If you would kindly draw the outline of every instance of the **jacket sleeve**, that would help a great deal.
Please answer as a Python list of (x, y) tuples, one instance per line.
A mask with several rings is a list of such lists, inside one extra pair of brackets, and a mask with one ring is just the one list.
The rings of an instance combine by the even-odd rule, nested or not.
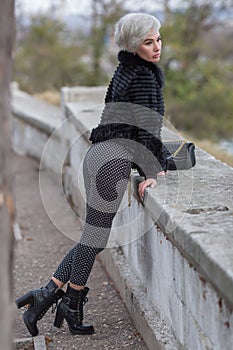
[(163, 111), (163, 99), (160, 87), (154, 75), (141, 72), (141, 74), (137, 74), (131, 83), (129, 91), (129, 97), (131, 105), (132, 116), (137, 130), (137, 148), (135, 156), (135, 163), (140, 167), (146, 178), (150, 177), (155, 178), (158, 172), (162, 170), (166, 170), (166, 164), (163, 151), (162, 152), (161, 132), (163, 116), (159, 111)]

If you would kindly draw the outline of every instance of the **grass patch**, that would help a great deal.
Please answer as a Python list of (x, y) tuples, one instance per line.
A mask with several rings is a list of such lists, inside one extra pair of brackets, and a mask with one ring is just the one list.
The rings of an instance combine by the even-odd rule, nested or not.
[(183, 134), (181, 133), (184, 138), (193, 142), (198, 147), (204, 150), (208, 153), (215, 157), (215, 158), (232, 167), (233, 167), (233, 155), (229, 153), (222, 149), (220, 145), (211, 141), (206, 139), (200, 140), (190, 136), (186, 134)]
[(233, 167), (233, 155), (223, 150), (219, 145), (207, 140), (197, 140), (196, 143), (198, 147), (204, 150), (215, 157), (217, 159), (227, 164), (232, 167)]
[(60, 91), (44, 91), (46, 92), (37, 93), (33, 95), (39, 99), (43, 100), (54, 105), (59, 106), (60, 106), (61, 102), (61, 100)]

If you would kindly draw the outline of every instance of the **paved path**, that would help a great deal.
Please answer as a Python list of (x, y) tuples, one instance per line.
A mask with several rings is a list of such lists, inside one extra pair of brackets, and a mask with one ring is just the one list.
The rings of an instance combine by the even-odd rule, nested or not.
[[(23, 239), (17, 242), (15, 246), (14, 277), (14, 297), (18, 297), (29, 290), (40, 287), (46, 284), (57, 265), (66, 252), (73, 246), (74, 242), (59, 232), (49, 219), (43, 206), (39, 192), (38, 169), (39, 165), (35, 160), (22, 156), (14, 155), (13, 162), (13, 168), (15, 176), (15, 192), (18, 220)], [(66, 322), (60, 330), (53, 327), (54, 314), (49, 311), (42, 320), (38, 322), (40, 333), (46, 337), (49, 350), (91, 349), (118, 349), (147, 350), (146, 346), (131, 321), (130, 317), (109, 276), (105, 272), (97, 259), (88, 284), (90, 289), (88, 302), (85, 307), (85, 321), (93, 323), (97, 332), (91, 336), (70, 336)], [(22, 310), (17, 310), (15, 338), (24, 338), (30, 336), (21, 319)], [(77, 225), (77, 232), (81, 230), (78, 218), (65, 216), (63, 220), (71, 220), (70, 224)], [(51, 194), (56, 188), (56, 182), (48, 178), (48, 183)]]

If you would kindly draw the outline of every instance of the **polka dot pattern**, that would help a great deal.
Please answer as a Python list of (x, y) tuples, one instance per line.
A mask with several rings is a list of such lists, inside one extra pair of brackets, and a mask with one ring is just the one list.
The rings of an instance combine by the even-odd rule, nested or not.
[(106, 247), (108, 240), (113, 220), (119, 207), (125, 192), (131, 169), (131, 156), (124, 145), (113, 141), (106, 141), (92, 145), (88, 151), (84, 160), (83, 169), (84, 180), (86, 195), (86, 221), (80, 242), (73, 247), (66, 255), (54, 273), (54, 277), (65, 283), (69, 281), (76, 285), (85, 285), (91, 272), (96, 256), (99, 253)]

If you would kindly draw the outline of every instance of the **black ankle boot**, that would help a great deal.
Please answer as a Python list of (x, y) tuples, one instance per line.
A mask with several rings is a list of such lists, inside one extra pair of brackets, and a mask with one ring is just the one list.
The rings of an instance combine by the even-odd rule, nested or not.
[(94, 327), (89, 324), (82, 323), (83, 319), (83, 306), (88, 300), (86, 296), (90, 288), (85, 287), (84, 289), (79, 291), (72, 288), (68, 286), (66, 294), (62, 297), (62, 301), (58, 304), (54, 325), (55, 327), (60, 328), (62, 325), (65, 318), (71, 334), (77, 334), (81, 335), (94, 334)]
[(24, 322), (29, 331), (32, 336), (38, 335), (37, 321), (41, 319), (53, 304), (58, 302), (59, 298), (60, 300), (64, 294), (64, 291), (58, 288), (58, 286), (51, 280), (46, 286), (40, 289), (36, 289), (29, 292), (20, 298), (16, 299), (16, 304), (18, 309), (28, 304), (29, 304), (28, 309), (24, 312), (23, 317)]

